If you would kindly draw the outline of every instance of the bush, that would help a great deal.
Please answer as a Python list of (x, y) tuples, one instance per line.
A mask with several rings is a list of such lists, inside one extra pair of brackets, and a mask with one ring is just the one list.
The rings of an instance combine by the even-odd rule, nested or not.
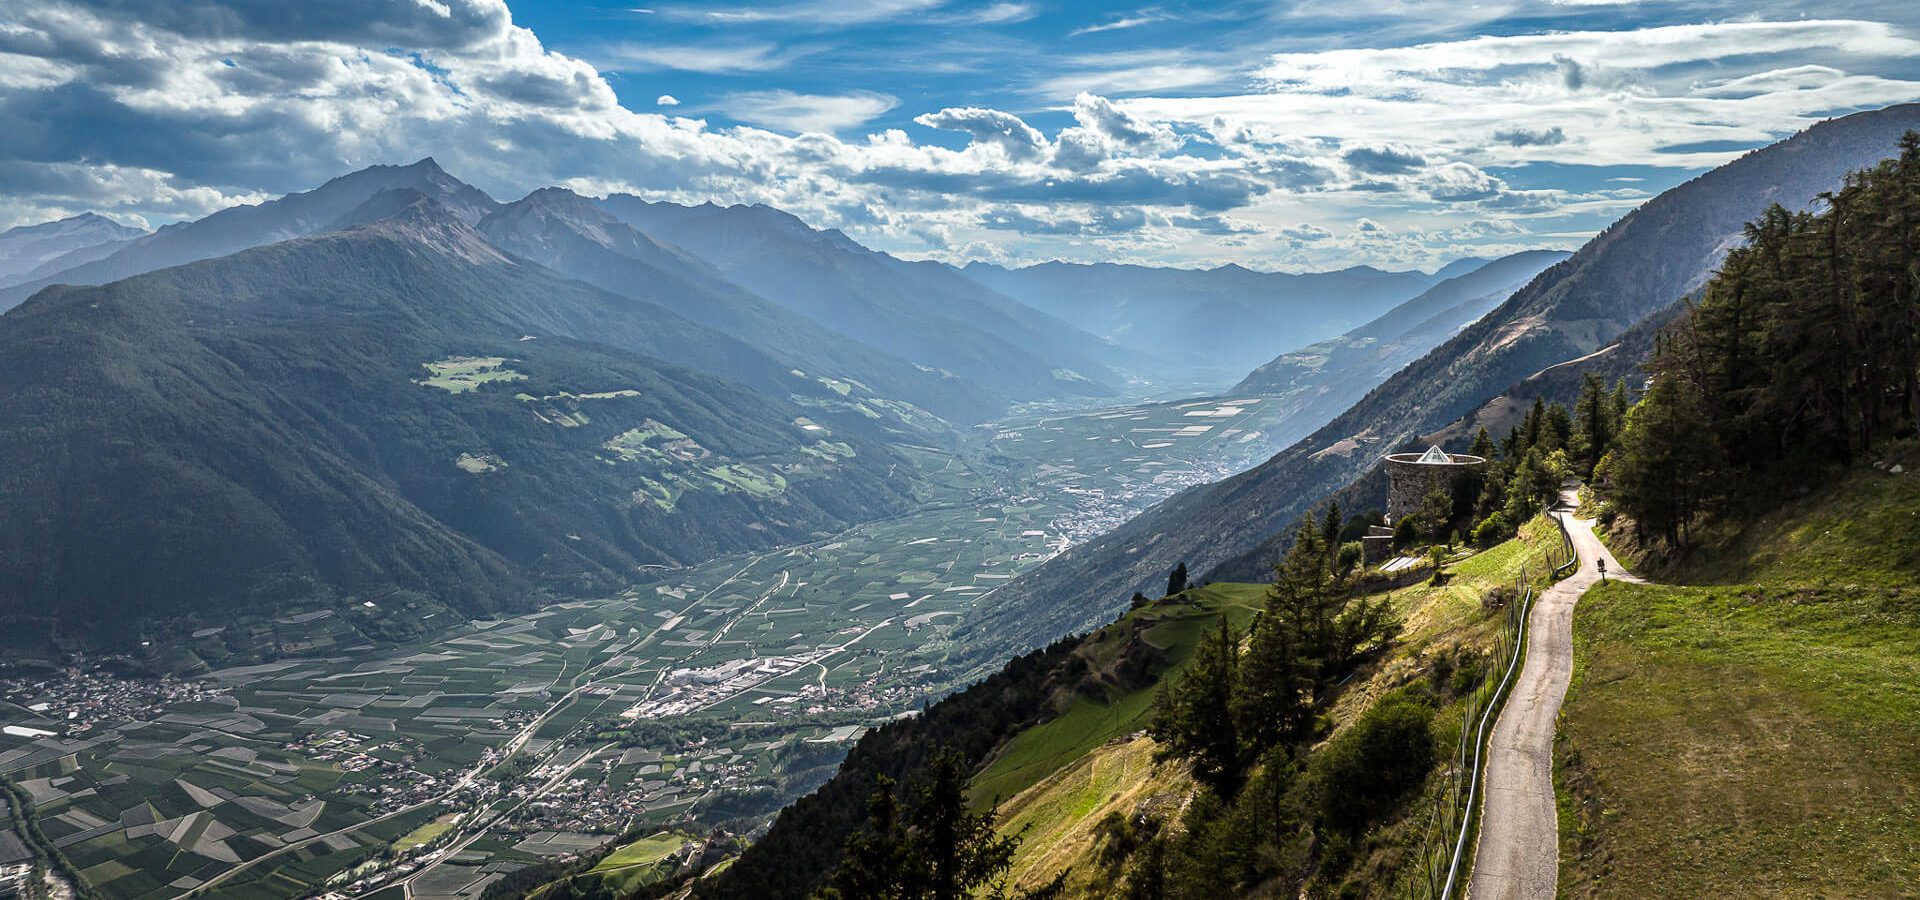
[(1437, 758), (1432, 725), (1434, 709), (1425, 691), (1405, 687), (1386, 695), (1349, 728), (1312, 757), (1311, 772), (1323, 822), (1331, 828), (1350, 833), (1358, 833), (1393, 810), (1408, 793), (1423, 783)]
[(1418, 542), (1420, 535), (1417, 522), (1411, 516), (1402, 518), (1394, 527), (1394, 545), (1396, 549), (1404, 549), (1412, 546)]
[(1474, 544), (1487, 547), (1504, 541), (1514, 533), (1514, 529), (1503, 513), (1496, 511), (1481, 520), (1474, 528), (1472, 534)]
[(1341, 545), (1337, 556), (1335, 569), (1338, 574), (1344, 575), (1352, 571), (1360, 565), (1364, 556), (1363, 544), (1358, 541), (1351, 541)]

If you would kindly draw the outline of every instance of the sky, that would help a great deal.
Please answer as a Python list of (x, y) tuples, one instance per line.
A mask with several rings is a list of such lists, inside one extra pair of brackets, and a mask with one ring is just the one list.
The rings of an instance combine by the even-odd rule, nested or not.
[(92, 210), (152, 227), (304, 189), (363, 166), (433, 157), (448, 171), (506, 201), (548, 184), (691, 203), (767, 203), (902, 257), (1022, 263), (1058, 259), (1301, 271), (1360, 265), (1432, 269), (1454, 258), (1577, 245), (1648, 198), (1714, 166), (1832, 116), (1920, 99), (1920, 3), (1858, 0), (1824, 2), (1320, 0), (1136, 4), (1001, 0), (629, 0), (0, 0), (0, 228)]

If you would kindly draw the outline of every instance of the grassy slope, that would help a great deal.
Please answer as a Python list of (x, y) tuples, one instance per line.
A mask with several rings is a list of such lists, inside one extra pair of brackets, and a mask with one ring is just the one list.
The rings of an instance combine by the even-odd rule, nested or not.
[[(1127, 737), (1146, 727), (1156, 687), (1150, 686), (1102, 704), (1084, 699), (1064, 716), (1017, 735), (976, 778), (976, 798), (1005, 797), (998, 808), (1003, 833), (1025, 832), (1011, 871), (1014, 886), (1034, 887), (1067, 870), (1068, 897), (1103, 897), (1113, 889), (1096, 858), (1095, 826), (1111, 812), (1130, 814), (1145, 803), (1179, 806), (1191, 796), (1195, 784), (1181, 764), (1154, 762), (1155, 742), (1143, 736)], [(1445, 586), (1417, 585), (1393, 591), (1394, 607), (1406, 625), (1400, 642), (1383, 658), (1359, 672), (1335, 705), (1331, 716), (1337, 729), (1354, 720), (1378, 697), (1399, 686), (1426, 677), (1434, 658), (1457, 647), (1477, 654), (1492, 640), (1499, 619), (1482, 608), (1480, 598), (1489, 587), (1513, 584), (1523, 568), (1538, 579), (1559, 536), (1543, 519), (1528, 523), (1520, 537), (1450, 565), (1452, 579)], [(1217, 620), (1214, 610), (1225, 609), (1242, 628), (1262, 601), (1265, 585), (1216, 584), (1193, 593), (1202, 600), (1198, 609), (1156, 605), (1129, 615), (1170, 615), (1147, 636), (1167, 649), (1177, 671), (1184, 666), (1201, 634)], [(1378, 882), (1359, 889), (1358, 895), (1397, 896), (1398, 863), (1423, 836), (1430, 797), (1423, 796), (1407, 806), (1413, 812), (1370, 835), (1355, 876)], [(1435, 716), (1443, 759), (1458, 736), (1459, 706), (1450, 704)]]
[[(1016, 735), (975, 778), (973, 792), (976, 803), (1011, 797), (1109, 741), (1146, 728), (1152, 714), (1155, 687), (1099, 698), (1081, 697), (1062, 715)], [(1128, 614), (1140, 623), (1155, 622), (1144, 631), (1146, 641), (1166, 651), (1168, 672), (1183, 671), (1200, 637), (1226, 615), (1236, 628), (1244, 629), (1261, 604), (1265, 588), (1261, 585), (1219, 583), (1187, 592), (1192, 605), (1159, 603)], [(1089, 648), (1097, 657), (1106, 647), (1114, 641), (1098, 641)], [(1123, 633), (1125, 629), (1116, 628), (1102, 635)]]
[(1920, 879), (1920, 590), (1920, 475), (1862, 471), (1769, 513), (1678, 568), (1669, 578), (1692, 586), (1610, 584), (1588, 593), (1575, 614), (1576, 673), (1562, 722), (1558, 761), (1562, 811), (1561, 892), (1580, 897), (1785, 896), (1896, 896)]

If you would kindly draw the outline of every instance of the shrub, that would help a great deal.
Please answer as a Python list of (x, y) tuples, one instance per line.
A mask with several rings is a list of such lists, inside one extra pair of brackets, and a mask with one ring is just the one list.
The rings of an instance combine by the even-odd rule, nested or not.
[(1423, 782), (1434, 764), (1436, 752), (1432, 729), (1433, 707), (1425, 692), (1404, 687), (1385, 696), (1348, 728), (1312, 757), (1311, 772), (1323, 822), (1331, 828), (1355, 834), (1393, 810), (1408, 793)]
[(1491, 546), (1505, 540), (1515, 532), (1513, 528), (1503, 513), (1496, 511), (1481, 520), (1473, 529), (1472, 536), (1475, 544), (1484, 547)]

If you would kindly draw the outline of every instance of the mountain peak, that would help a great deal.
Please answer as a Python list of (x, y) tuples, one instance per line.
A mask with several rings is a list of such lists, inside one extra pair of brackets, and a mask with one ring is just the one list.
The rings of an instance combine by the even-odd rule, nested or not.
[(333, 232), (351, 231), (376, 234), (424, 244), (474, 264), (489, 265), (510, 264), (510, 260), (469, 225), (453, 210), (436, 198), (411, 188), (390, 188), (376, 193), (326, 230)]
[(523, 205), (531, 208), (564, 211), (576, 215), (586, 215), (597, 221), (602, 219), (611, 220), (611, 216), (603, 211), (590, 200), (565, 187), (551, 186), (537, 189), (512, 205)]
[(90, 210), (78, 214), (55, 220), (32, 224), (16, 226), (0, 233), (0, 237), (48, 236), (72, 233), (82, 230), (98, 230), (116, 239), (121, 239), (145, 234), (147, 230), (131, 227)]

